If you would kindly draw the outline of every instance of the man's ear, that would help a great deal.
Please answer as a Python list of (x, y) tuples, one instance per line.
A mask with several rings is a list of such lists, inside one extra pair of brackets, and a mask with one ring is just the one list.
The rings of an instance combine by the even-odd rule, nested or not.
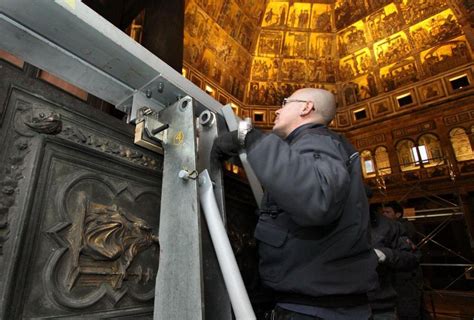
[(314, 107), (314, 103), (311, 101), (309, 101), (305, 103), (304, 107), (301, 112), (300, 114), (301, 116), (305, 116), (309, 114), (313, 111)]

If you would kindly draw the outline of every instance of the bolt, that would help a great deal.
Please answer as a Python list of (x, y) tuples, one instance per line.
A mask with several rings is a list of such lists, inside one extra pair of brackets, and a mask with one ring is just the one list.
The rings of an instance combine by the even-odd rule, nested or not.
[(188, 102), (188, 100), (184, 100), (179, 107), (179, 110), (183, 112), (184, 110), (185, 112), (185, 110), (188, 105), (189, 100)]
[(163, 82), (159, 82), (157, 87), (157, 91), (160, 93), (163, 93), (164, 89), (164, 84)]
[(184, 180), (190, 180), (188, 179), (194, 180), (198, 179), (198, 172), (195, 170), (189, 171), (185, 169), (181, 169), (178, 173), (178, 177)]
[(143, 114), (144, 115), (148, 115), (152, 114), (152, 112), (151, 108), (147, 107), (143, 107), (141, 110)]
[(200, 114), (199, 119), (200, 124), (204, 126), (209, 126), (210, 128), (214, 122), (214, 118), (215, 120), (214, 114), (209, 111), (210, 110), (205, 110)]
[(181, 179), (186, 180), (184, 181), (189, 180), (189, 173), (185, 170), (180, 170), (178, 174), (178, 177)]
[(161, 126), (157, 128), (156, 128), (151, 131), (152, 135), (156, 135), (156, 134), (169, 128), (169, 124), (165, 124)]

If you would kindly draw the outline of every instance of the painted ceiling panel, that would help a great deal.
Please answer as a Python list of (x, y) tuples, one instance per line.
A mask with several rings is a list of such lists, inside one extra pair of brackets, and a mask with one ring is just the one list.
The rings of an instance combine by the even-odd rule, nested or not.
[(185, 62), (217, 86), (221, 87), (240, 102), (248, 106), (278, 106), (282, 99), (300, 87), (315, 87), (328, 89), (337, 94), (340, 107), (349, 106), (435, 75), (472, 61), (472, 48), (465, 34), (467, 25), (473, 24), (474, 6), (470, 0), (454, 0), (448, 4), (447, 0), (345, 0), (295, 1), (273, 0), (264, 1), (240, 0), (188, 0), (186, 8), (185, 49)]

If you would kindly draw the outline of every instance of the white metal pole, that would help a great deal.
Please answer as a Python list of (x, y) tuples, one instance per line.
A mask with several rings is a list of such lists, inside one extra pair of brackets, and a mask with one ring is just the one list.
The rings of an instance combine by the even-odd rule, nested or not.
[[(239, 157), (240, 159), (248, 180), (252, 191), (254, 195), (258, 208), (262, 207), (261, 206), (261, 202), (263, 197), (263, 189), (256, 175), (247, 159), (247, 152), (242, 148), (239, 152)], [(229, 131), (233, 131), (238, 129), (238, 124), (240, 120), (235, 114), (230, 104), (226, 104), (220, 111), (224, 117)]]
[(219, 264), (222, 272), (233, 310), (237, 320), (255, 320), (256, 318), (245, 287), (234, 255), (221, 218), (213, 190), (212, 182), (209, 175), (208, 171), (204, 170), (199, 175), (199, 191), (201, 204), (208, 226), (210, 234), (216, 253)]

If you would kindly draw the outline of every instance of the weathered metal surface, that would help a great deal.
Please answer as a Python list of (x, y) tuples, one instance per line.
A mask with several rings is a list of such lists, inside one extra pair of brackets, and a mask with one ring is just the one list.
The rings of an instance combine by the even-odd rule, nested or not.
[(163, 157), (133, 145), (133, 129), (117, 120), (95, 111), (79, 101), (39, 80), (30, 78), (28, 74), (0, 60), (1, 75), (0, 85), (0, 187), (0, 319), (60, 317), (58, 318), (102, 318), (124, 316), (145, 318), (152, 317), (155, 278), (159, 262), (159, 250), (156, 242), (158, 234)]
[[(169, 124), (166, 141), (163, 141), (164, 159), (160, 226), (160, 241), (161, 247), (160, 264), (156, 281), (154, 319), (180, 319), (199, 320), (204, 318), (203, 308), (204, 304), (202, 292), (203, 288), (202, 279), (203, 275), (201, 245), (201, 219), (198, 198), (196, 146), (196, 129), (194, 123), (194, 112), (192, 98), (186, 97), (160, 112), (159, 117), (161, 123)], [(189, 175), (178, 176), (186, 171)]]

